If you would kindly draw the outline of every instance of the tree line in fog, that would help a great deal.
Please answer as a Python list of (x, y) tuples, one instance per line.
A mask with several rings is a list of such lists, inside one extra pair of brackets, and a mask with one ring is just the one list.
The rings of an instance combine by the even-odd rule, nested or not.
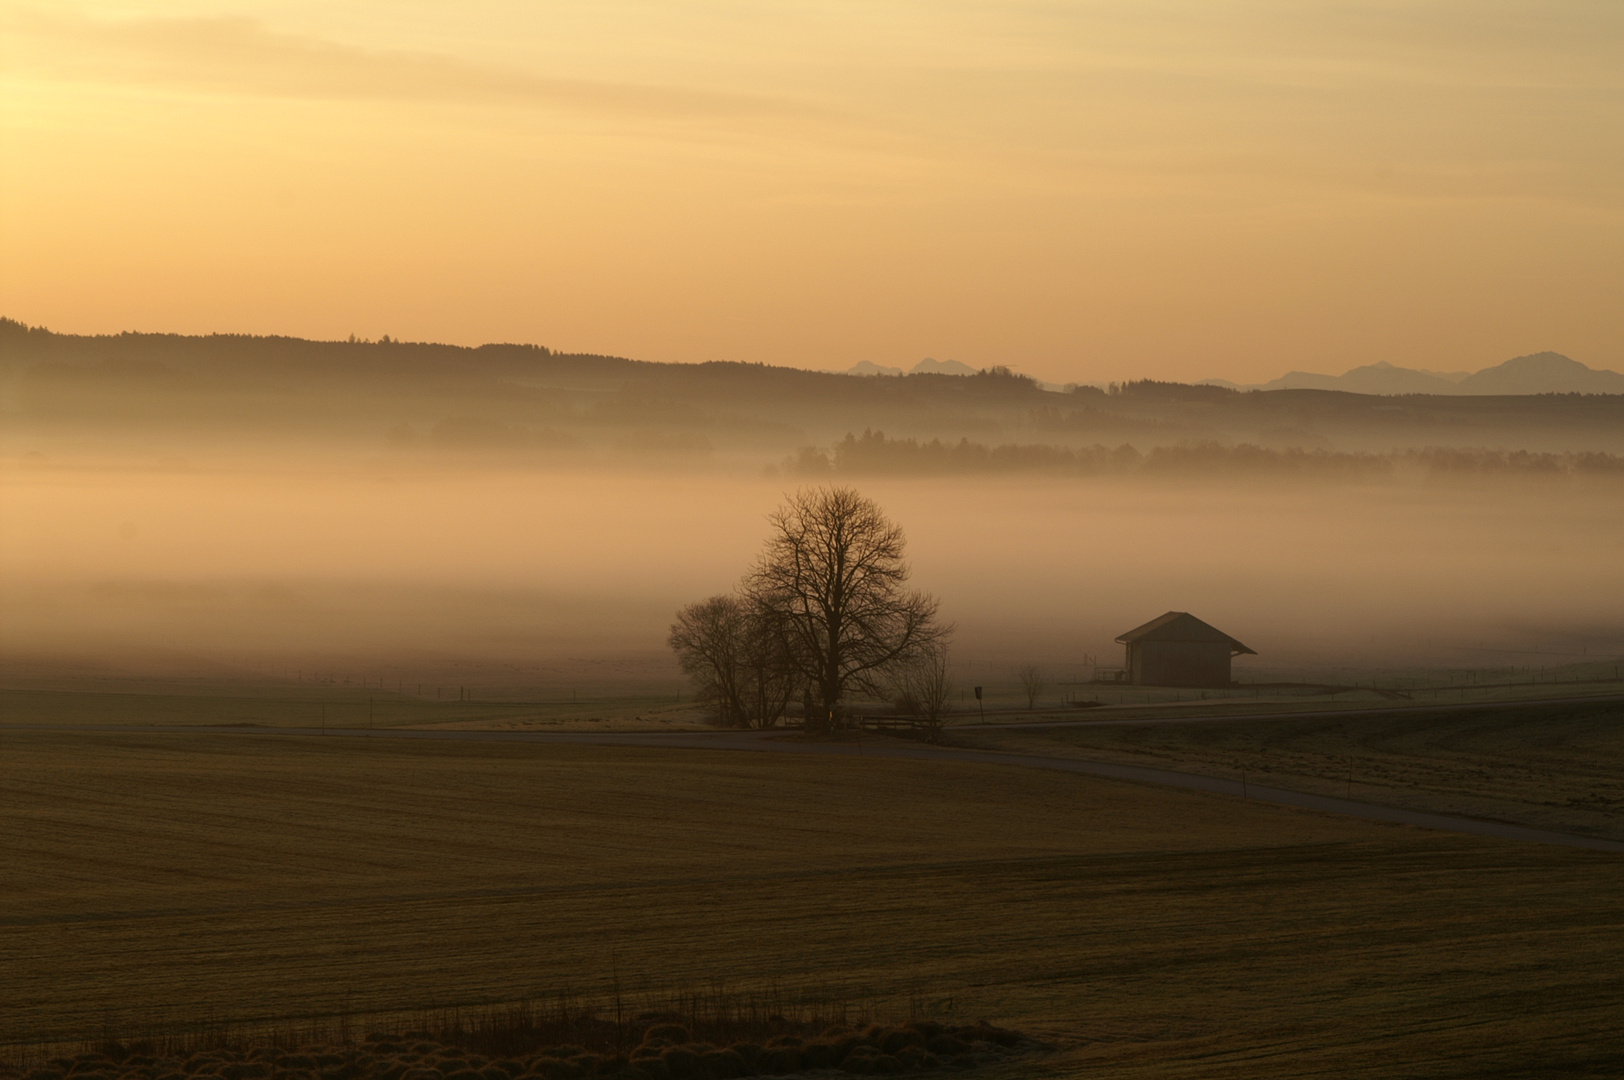
[(965, 438), (955, 441), (888, 438), (883, 432), (868, 430), (860, 436), (850, 433), (830, 448), (804, 447), (782, 463), (782, 470), (792, 476), (811, 478), (839, 475), (960, 475), (982, 473), (1032, 473), (1086, 475), (1172, 474), (1201, 472), (1338, 474), (1360, 478), (1376, 478), (1410, 472), (1455, 475), (1603, 476), (1624, 478), (1624, 456), (1598, 452), (1552, 453), (1435, 447), (1380, 453), (1297, 448), (1275, 449), (1244, 443), (1198, 442), (1140, 450), (1133, 445), (1074, 447), (1050, 444), (983, 444)]

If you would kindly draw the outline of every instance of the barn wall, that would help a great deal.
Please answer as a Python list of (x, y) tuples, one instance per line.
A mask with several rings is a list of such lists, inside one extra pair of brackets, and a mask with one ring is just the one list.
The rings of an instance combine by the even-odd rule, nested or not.
[(1227, 687), (1231, 680), (1231, 647), (1225, 642), (1168, 642), (1146, 641), (1129, 645), (1127, 660), (1131, 681), (1141, 685), (1199, 687)]

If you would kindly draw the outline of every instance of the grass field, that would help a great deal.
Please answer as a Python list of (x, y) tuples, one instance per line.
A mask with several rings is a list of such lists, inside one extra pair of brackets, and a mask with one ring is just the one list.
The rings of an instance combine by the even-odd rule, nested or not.
[[(597, 684), (578, 691), (563, 683), (527, 687), (412, 684), (377, 678), (362, 682), (237, 675), (183, 677), (34, 672), (27, 675), (0, 665), (0, 720), (7, 724), (61, 726), (221, 726), (312, 728), (461, 728), (475, 730), (705, 730), (713, 724), (713, 709), (695, 703), (690, 690), (678, 682), (669, 691)], [(1488, 671), (1363, 674), (1364, 688), (1279, 686), (1210, 691), (1062, 683), (1046, 690), (1036, 709), (1029, 709), (1016, 682), (988, 680), (985, 707), (978, 707), (965, 686), (950, 711), (955, 724), (1041, 720), (1133, 719), (1323, 711), (1329, 714), (1361, 709), (1533, 701), (1620, 695), (1624, 684), (1611, 676), (1616, 665), (1570, 665), (1535, 679), (1506, 686)], [(893, 710), (884, 702), (859, 704), (856, 711), (884, 717)], [(1102, 700), (1106, 707), (1081, 711), (1067, 702)], [(1370, 684), (1407, 686), (1402, 695), (1369, 689)]]
[(622, 748), (357, 741), (288, 736), (5, 731), (0, 800), (6, 847), (0, 901), (1, 1040), (16, 1042), (182, 1023), (463, 1006), (557, 993), (604, 994), (616, 977), (632, 993), (701, 985), (770, 986), (892, 1010), (914, 1001), (944, 1017), (983, 1017), (1049, 1035), (1067, 1049), (1021, 1075), (1286, 1076), (1611, 1075), (1624, 1067), (1624, 861), (1610, 855), (1434, 834), (1077, 776), (972, 764)]
[(515, 700), (499, 697), (458, 700), (459, 686), (446, 687), (438, 698), (433, 687), (421, 694), (369, 687), (275, 680), (146, 678), (96, 679), (80, 677), (33, 681), (0, 688), (0, 716), (8, 724), (62, 726), (219, 726), (314, 728), (465, 727), (480, 729), (707, 729), (714, 710), (694, 705), (689, 694), (583, 694), (573, 701), (571, 691), (552, 687), (550, 698)]
[(957, 729), (951, 741), (970, 746), (1145, 765), (1227, 777), (1244, 773), (1263, 784), (1408, 808), (1508, 821), (1558, 831), (1624, 840), (1624, 702), (1577, 702), (1479, 711), (1409, 712), (1383, 716), (1328, 716), (1312, 719), (1216, 721), (1002, 730)]

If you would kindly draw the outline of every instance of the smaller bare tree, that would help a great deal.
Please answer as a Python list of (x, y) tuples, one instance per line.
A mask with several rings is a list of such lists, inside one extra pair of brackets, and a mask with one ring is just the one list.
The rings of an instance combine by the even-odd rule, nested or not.
[(949, 672), (947, 644), (936, 642), (919, 651), (899, 666), (895, 676), (898, 705), (913, 713), (920, 728), (926, 731), (930, 742), (938, 741), (947, 723), (949, 702), (953, 688)]
[(795, 694), (799, 679), (788, 654), (789, 642), (780, 614), (739, 597), (723, 594), (687, 606), (678, 612), (668, 640), (686, 674), (693, 680), (700, 700), (717, 705), (719, 726), (769, 728), (778, 725)]
[(719, 726), (742, 726), (745, 712), (740, 699), (741, 648), (746, 618), (744, 607), (736, 598), (724, 594), (691, 604), (680, 610), (671, 628), (668, 643), (676, 654), (681, 668), (693, 680), (700, 701), (717, 706)]
[(738, 683), (738, 700), (743, 713), (743, 727), (774, 728), (784, 716), (797, 691), (800, 681), (791, 656), (788, 632), (782, 613), (748, 600), (739, 600), (746, 613), (740, 624), (742, 637), (737, 647), (740, 664)]
[(1036, 665), (1027, 665), (1018, 669), (1016, 673), (1023, 692), (1027, 700), (1029, 710), (1035, 709), (1037, 699), (1047, 687), (1040, 670)]

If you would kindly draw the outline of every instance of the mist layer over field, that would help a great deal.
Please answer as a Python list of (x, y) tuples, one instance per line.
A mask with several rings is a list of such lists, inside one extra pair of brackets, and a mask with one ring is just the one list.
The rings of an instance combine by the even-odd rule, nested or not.
[[(398, 463), (304, 466), (283, 459), (212, 469), (8, 466), (0, 476), (7, 525), (0, 535), (0, 645), (14, 670), (70, 668), (146, 673), (249, 670), (399, 682), (464, 677), (507, 688), (597, 681), (677, 688), (681, 681), (663, 643), (675, 607), (733, 586), (767, 536), (766, 515), (804, 479), (696, 470), (421, 469)], [(1086, 676), (1086, 656), (1116, 662), (1114, 636), (1167, 610), (1191, 610), (1260, 652), (1237, 663), (1238, 677), (1293, 668), (1547, 662), (1532, 651), (1576, 656), (1624, 652), (1624, 544), (1618, 484), (1567, 477), (1536, 485), (1524, 479), (1319, 486), (1238, 479), (1152, 483), (1108, 479), (889, 477), (854, 481), (906, 528), (916, 584), (941, 598), (943, 614), (958, 625), (954, 657), (962, 675), (1030, 661)]]

